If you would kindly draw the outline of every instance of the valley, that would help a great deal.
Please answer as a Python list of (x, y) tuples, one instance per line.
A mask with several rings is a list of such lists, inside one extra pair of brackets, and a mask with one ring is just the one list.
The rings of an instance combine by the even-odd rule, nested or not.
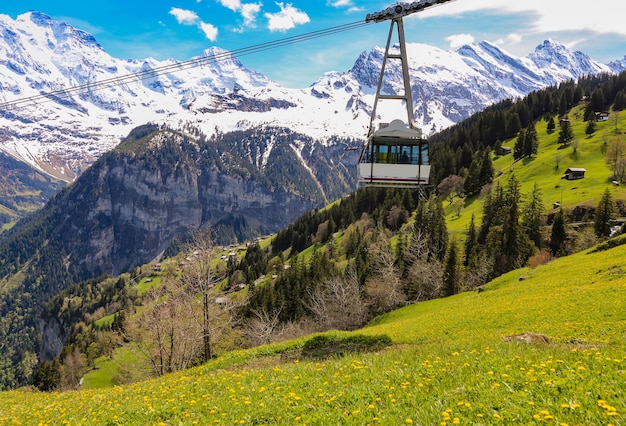
[[(0, 121), (4, 191), (0, 195), (0, 391), (0, 423), (202, 424), (369, 423), (407, 424), (514, 423), (540, 422), (620, 424), (624, 417), (624, 325), (623, 223), (626, 212), (626, 152), (621, 121), (626, 104), (626, 75), (617, 61), (606, 66), (548, 39), (525, 58), (515, 58), (488, 42), (468, 44), (453, 52), (411, 44), (415, 118), (429, 135), (431, 185), (418, 191), (393, 188), (356, 188), (355, 169), (373, 99), (373, 82), (381, 65), (381, 48), (362, 53), (350, 71), (327, 73), (306, 89), (284, 89), (217, 47), (206, 50), (199, 66), (165, 73), (159, 61), (111, 59), (91, 35), (34, 11), (14, 20), (0, 14), (3, 42), (0, 48), (3, 108)], [(151, 76), (102, 90), (90, 90), (89, 82), (107, 75), (117, 78), (141, 69)], [(47, 96), (42, 105), (13, 105), (21, 98), (52, 90), (70, 79), (84, 90)], [(390, 93), (399, 93), (398, 70), (391, 68)], [(59, 52), (70, 49), (79, 61), (59, 61)]]

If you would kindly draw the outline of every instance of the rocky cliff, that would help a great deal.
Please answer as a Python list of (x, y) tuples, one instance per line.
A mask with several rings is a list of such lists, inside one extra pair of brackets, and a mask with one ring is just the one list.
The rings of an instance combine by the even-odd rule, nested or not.
[(56, 322), (40, 318), (43, 304), (60, 291), (75, 283), (102, 275), (117, 275), (159, 258), (174, 239), (184, 237), (197, 228), (211, 227), (220, 230), (216, 235), (224, 244), (246, 237), (279, 231), (305, 212), (323, 205), (353, 190), (355, 183), (355, 168), (358, 152), (343, 149), (354, 141), (338, 140), (329, 147), (284, 128), (262, 128), (206, 137), (196, 129), (187, 127), (185, 131), (150, 124), (137, 128), (114, 150), (102, 156), (72, 184), (62, 190), (42, 209), (20, 222), (0, 239), (0, 289), (4, 290), (0, 303), (0, 390), (3, 386), (3, 374), (16, 369), (25, 353), (45, 358), (56, 356), (66, 330)]

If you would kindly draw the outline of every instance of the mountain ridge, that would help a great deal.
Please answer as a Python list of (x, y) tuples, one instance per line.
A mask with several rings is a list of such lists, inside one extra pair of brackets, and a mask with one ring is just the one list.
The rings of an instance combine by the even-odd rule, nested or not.
[[(152, 58), (123, 60), (109, 56), (92, 35), (39, 12), (28, 12), (13, 19), (0, 14), (0, 32), (4, 47), (0, 47), (0, 76), (5, 82), (0, 88), (0, 99), (5, 102), (79, 86), (81, 90), (75, 95), (50, 97), (39, 104), (10, 109), (0, 114), (0, 130), (6, 137), (0, 147), (6, 153), (67, 182), (74, 179), (101, 155), (115, 146), (135, 127), (149, 122), (164, 123), (172, 127), (180, 123), (194, 123), (206, 134), (247, 129), (262, 125), (283, 126), (323, 141), (333, 136), (365, 138), (383, 53), (380, 47), (361, 53), (350, 70), (325, 74), (306, 88), (296, 89), (282, 87), (262, 74), (247, 67), (228, 52), (213, 46), (194, 59), (199, 65), (191, 68), (175, 60), (158, 61)], [(495, 102), (510, 97), (520, 97), (533, 90), (591, 73), (622, 71), (626, 66), (626, 62), (614, 61), (609, 65), (598, 64), (582, 52), (571, 52), (554, 40), (547, 40), (526, 57), (516, 58), (487, 41), (464, 46), (455, 52), (409, 42), (408, 49), (416, 120), (426, 133), (432, 133), (456, 123)], [(144, 78), (99, 90), (89, 86), (99, 81), (127, 76), (134, 73), (144, 73)], [(398, 92), (401, 74), (391, 66), (389, 92)], [(156, 72), (166, 65), (169, 71)], [(242, 114), (241, 105), (249, 105)]]

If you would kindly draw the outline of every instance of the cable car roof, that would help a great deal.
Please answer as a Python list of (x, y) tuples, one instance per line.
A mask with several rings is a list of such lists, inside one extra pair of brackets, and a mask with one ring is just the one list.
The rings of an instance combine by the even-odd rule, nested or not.
[(388, 126), (380, 128), (372, 134), (373, 138), (391, 138), (414, 139), (423, 139), (422, 133), (421, 129), (416, 129), (410, 128), (403, 121), (399, 119), (395, 119), (388, 124)]

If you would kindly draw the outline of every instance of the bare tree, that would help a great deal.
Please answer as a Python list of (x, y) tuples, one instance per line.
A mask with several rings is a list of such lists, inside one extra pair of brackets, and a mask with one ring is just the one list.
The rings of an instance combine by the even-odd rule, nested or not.
[(419, 301), (432, 299), (440, 296), (443, 283), (443, 264), (436, 257), (431, 255), (427, 236), (416, 227), (411, 233), (411, 239), (408, 251), (406, 257), (409, 266), (407, 274), (407, 296), (410, 301)]
[(555, 172), (558, 172), (560, 166), (561, 160), (562, 159), (560, 154), (556, 154), (554, 158), (555, 162)]
[(492, 270), (494, 262), (493, 258), (488, 256), (483, 253), (478, 261), (474, 262), (466, 269), (465, 278), (465, 289), (471, 290), (485, 284), (489, 279)]
[(620, 174), (620, 170), (623, 166), (624, 159), (626, 155), (626, 144), (619, 138), (614, 140), (609, 144), (606, 156), (606, 162), (612, 169), (614, 178), (618, 179)]
[(167, 271), (163, 276), (162, 285), (151, 289), (144, 303), (146, 307), (140, 315), (135, 327), (128, 332), (142, 354), (148, 358), (155, 373), (159, 375), (186, 368), (200, 361), (206, 361), (214, 356), (213, 344), (223, 330), (234, 325), (238, 305), (231, 297), (226, 297), (218, 287), (223, 277), (218, 271), (214, 260), (216, 252), (208, 230), (195, 233), (189, 242), (184, 245), (185, 264), (182, 271)]
[[(181, 289), (188, 292), (187, 300), (200, 301), (202, 308), (199, 316), (197, 310), (190, 307), (190, 311), (202, 329), (203, 353), (203, 360), (207, 361), (213, 357), (214, 353), (212, 346), (212, 340), (217, 337), (213, 335), (234, 323), (236, 307), (231, 298), (221, 298), (218, 285), (224, 278), (214, 265), (214, 261), (216, 253), (216, 248), (211, 236), (210, 229), (194, 232), (190, 241), (183, 246), (188, 256), (188, 261), (179, 278)], [(217, 299), (221, 303), (214, 303)]]
[(322, 328), (323, 329), (335, 328), (345, 330), (351, 330), (359, 327), (363, 325), (367, 317), (367, 306), (361, 294), (361, 289), (359, 283), (358, 276), (354, 271), (349, 271), (345, 276), (328, 278), (315, 290), (309, 292), (309, 300), (308, 307)]
[(451, 203), (455, 195), (459, 195), (462, 193), (464, 185), (464, 180), (461, 176), (455, 175), (450, 175), (443, 179), (437, 187), (439, 194), (442, 198), (447, 199)]
[(578, 138), (573, 138), (570, 144), (570, 147), (571, 145), (573, 151), (573, 155), (576, 160), (577, 156), (577, 153), (580, 143)]
[(369, 304), (373, 314), (376, 315), (390, 311), (406, 304), (406, 295), (404, 291), (404, 284), (401, 278), (401, 272), (396, 264), (397, 257), (387, 237), (383, 232), (379, 233), (380, 248), (373, 252), (373, 266), (374, 276), (367, 281), (366, 286), (366, 293), (369, 298)]
[(199, 331), (192, 320), (188, 309), (183, 306), (180, 293), (168, 283), (164, 283), (161, 288), (152, 288), (148, 294), (145, 308), (139, 316), (137, 322), (131, 325), (128, 331), (140, 352), (147, 358), (156, 374), (161, 375), (186, 368), (191, 366), (200, 349), (200, 345), (196, 337)]
[(201, 348), (201, 340), (197, 338), (202, 333), (193, 317), (187, 295), (179, 291), (179, 288), (165, 280), (163, 285), (159, 288), (152, 288), (148, 294), (146, 306), (140, 315), (137, 322), (131, 325), (128, 331), (140, 352), (148, 359), (154, 372), (159, 375), (187, 368), (194, 363)]
[(254, 316), (245, 323), (246, 333), (254, 346), (271, 343), (276, 336), (280, 336), (285, 329), (285, 324), (281, 323), (280, 318), (280, 314), (282, 311), (282, 306), (280, 308), (272, 312), (269, 311), (264, 308), (259, 310), (253, 309), (250, 311)]
[(66, 390), (75, 389), (79, 387), (82, 376), (87, 370), (87, 358), (82, 352), (76, 349), (66, 356), (63, 360), (60, 367), (61, 379), (61, 384), (60, 382), (61, 389)]

